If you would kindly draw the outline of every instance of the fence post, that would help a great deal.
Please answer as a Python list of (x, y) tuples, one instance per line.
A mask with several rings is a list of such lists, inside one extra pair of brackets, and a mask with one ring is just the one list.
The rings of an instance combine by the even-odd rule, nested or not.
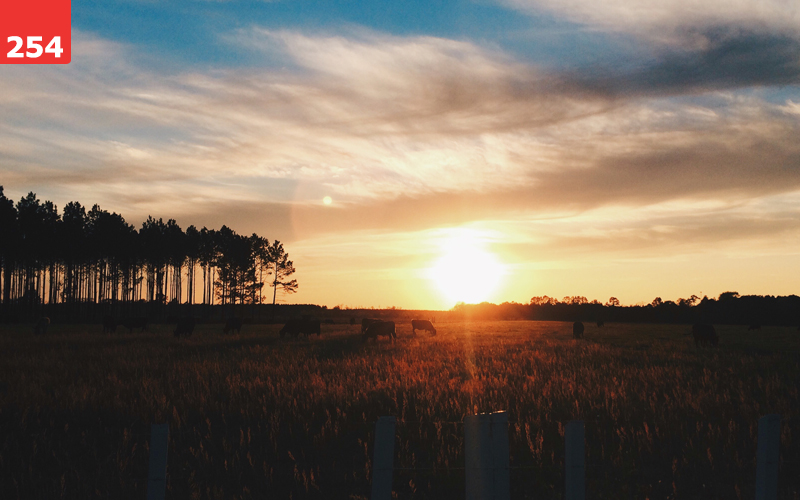
[(566, 454), (565, 465), (565, 476), (566, 500), (585, 500), (585, 431), (584, 422), (580, 420), (574, 420), (567, 423), (565, 431), (565, 450)]
[(510, 494), (509, 467), (508, 421), (507, 412), (496, 412), (491, 414), (483, 414), (466, 416), (464, 420), (465, 428), (465, 451), (466, 495), (467, 500), (509, 500)]
[(465, 443), (465, 470), (466, 500), (483, 500), (489, 498), (486, 479), (480, 458), (485, 454), (483, 449), (488, 443), (488, 431), (489, 423), (485, 414), (465, 416), (464, 421)]
[(373, 455), (372, 472), (372, 481), (371, 500), (391, 500), (395, 440), (396, 418), (392, 416), (381, 416), (376, 423)]
[(162, 424), (151, 424), (151, 432), (148, 481), (147, 492), (147, 500), (163, 500), (165, 497), (167, 457), (169, 434), (169, 423)]
[(759, 419), (757, 445), (756, 500), (777, 500), (777, 495), (780, 437), (780, 415), (770, 414)]
[(510, 494), (509, 447), (508, 426), (508, 414), (504, 411), (499, 412), (495, 412), (490, 415), (491, 421), (490, 433), (493, 461), (492, 465), (493, 487), (493, 495), (491, 498), (495, 500), (510, 500)]

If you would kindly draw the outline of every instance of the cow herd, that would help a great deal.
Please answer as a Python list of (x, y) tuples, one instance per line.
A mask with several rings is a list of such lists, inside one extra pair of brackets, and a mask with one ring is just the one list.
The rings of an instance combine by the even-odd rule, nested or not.
[[(280, 339), (284, 339), (287, 335), (297, 338), (302, 334), (307, 338), (311, 335), (321, 336), (321, 324), (320, 320), (308, 318), (294, 318), (288, 320), (279, 332)], [(392, 342), (397, 339), (395, 322), (376, 319), (364, 318), (361, 327), (361, 334), (364, 341), (371, 339), (376, 340), (380, 336), (388, 337)], [(130, 334), (136, 328), (142, 332), (148, 330), (149, 320), (144, 317), (127, 318), (118, 322), (113, 316), (104, 316), (102, 322), (102, 333), (111, 334), (116, 332), (118, 325), (127, 328)], [(192, 336), (196, 325), (195, 317), (171, 318), (169, 321), (176, 324), (173, 334), (176, 338)], [(411, 320), (412, 332), (416, 337), (417, 330), (428, 332), (431, 336), (436, 335), (436, 330), (430, 320)], [(234, 333), (240, 333), (243, 325), (243, 319), (233, 317), (227, 319), (223, 328), (223, 334)], [(34, 332), (38, 334), (46, 333), (49, 322), (49, 318), (41, 318), (35, 327)]]
[[(718, 346), (719, 338), (713, 325), (699, 323), (692, 326), (691, 334), (697, 347), (704, 346)], [(573, 323), (573, 339), (580, 339), (584, 338), (584, 334), (585, 328), (582, 322), (577, 321)], [(747, 330), (758, 330), (761, 326), (755, 327), (752, 324)], [(605, 323), (601, 320), (596, 323), (598, 327), (603, 327)], [(686, 336), (691, 335), (687, 332)]]
[[(393, 342), (397, 339), (396, 322), (364, 317), (361, 324), (361, 335), (364, 342), (371, 339), (377, 341), (379, 336), (387, 337)], [(288, 334), (297, 339), (302, 333), (307, 338), (311, 335), (321, 336), (321, 322), (316, 319), (304, 318), (288, 320), (278, 333), (282, 340)], [(146, 317), (130, 317), (118, 322), (111, 315), (102, 318), (102, 332), (108, 334), (115, 333), (118, 326), (124, 327), (130, 333), (137, 329), (141, 332), (147, 331), (149, 322)], [(713, 325), (702, 323), (692, 325), (691, 332), (684, 336), (692, 335), (696, 346), (718, 346), (719, 338)], [(192, 317), (172, 319), (176, 324), (173, 333), (175, 337), (190, 337), (194, 331), (197, 321)], [(431, 321), (414, 319), (411, 323), (411, 330), (415, 337), (417, 330), (427, 332), (434, 337), (437, 332)], [(243, 324), (242, 318), (231, 317), (227, 319), (223, 328), (223, 334), (235, 332), (240, 334)], [(46, 334), (50, 323), (49, 317), (41, 317), (34, 326), (34, 334), (39, 335)], [(583, 322), (577, 321), (572, 324), (573, 339), (584, 339), (585, 328)], [(760, 325), (750, 325), (747, 331), (760, 330)], [(596, 322), (597, 327), (604, 327), (604, 321), (600, 320)], [(356, 321), (351, 320), (351, 325)]]
[[(377, 340), (377, 336), (387, 336), (391, 341), (395, 341), (397, 337), (396, 332), (396, 326), (394, 321), (385, 321), (377, 319), (367, 318), (363, 318), (361, 328), (362, 337), (365, 342), (370, 339)], [(435, 336), (437, 332), (431, 321), (415, 319), (411, 321), (412, 333), (415, 337), (417, 330), (428, 332), (431, 336)]]
[[(130, 334), (135, 330), (141, 332), (148, 331), (149, 321), (147, 317), (132, 317), (117, 321), (113, 316), (105, 315), (102, 320), (102, 332), (105, 334), (111, 334), (116, 332), (118, 326), (126, 328)], [(176, 337), (188, 337), (193, 333), (196, 323), (195, 317), (187, 317), (185, 318), (171, 318), (167, 321), (177, 324), (172, 334)], [(223, 335), (235, 331), (239, 333), (242, 327), (242, 318), (228, 318), (223, 329)], [(40, 333), (41, 329), (37, 323), (36, 333)], [(49, 319), (43, 317), (40, 323), (45, 319), (49, 325)]]

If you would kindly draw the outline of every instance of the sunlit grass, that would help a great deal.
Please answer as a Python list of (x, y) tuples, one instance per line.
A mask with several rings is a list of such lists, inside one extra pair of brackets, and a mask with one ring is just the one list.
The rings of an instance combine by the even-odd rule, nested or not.
[(356, 325), (324, 325), (322, 339), (278, 341), (277, 325), (246, 325), (241, 335), (221, 336), (221, 325), (202, 325), (190, 339), (174, 339), (168, 326), (155, 325), (145, 334), (101, 335), (99, 326), (54, 326), (46, 337), (33, 337), (27, 329), (0, 327), (0, 479), (4, 498), (142, 498), (146, 487), (148, 423), (168, 421), (171, 429), (168, 496), (183, 498), (368, 498), (372, 424), (381, 414), (399, 417), (396, 467), (427, 470), (396, 472), (394, 486), (400, 498), (463, 498), (463, 415), (503, 409), (509, 411), (513, 498), (559, 498), (563, 493), (563, 427), (570, 418), (586, 420), (589, 498), (754, 498), (756, 420), (767, 412), (783, 415), (781, 498), (799, 498), (800, 481), (789, 472), (800, 458), (797, 440), (800, 375), (800, 340), (796, 331), (776, 327), (748, 333), (744, 327), (720, 327), (720, 348), (695, 349), (685, 326), (627, 325), (587, 326), (587, 341), (571, 340), (571, 324), (540, 322), (437, 323), (438, 336), (412, 336), (410, 324), (398, 322), (399, 341), (362, 344)]

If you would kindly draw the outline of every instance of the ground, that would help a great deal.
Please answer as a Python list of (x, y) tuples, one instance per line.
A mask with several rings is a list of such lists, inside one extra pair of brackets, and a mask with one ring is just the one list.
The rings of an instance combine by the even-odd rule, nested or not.
[(714, 499), (754, 498), (757, 420), (767, 413), (782, 415), (780, 498), (800, 499), (800, 436), (800, 333), (795, 329), (767, 326), (749, 333), (746, 326), (717, 326), (721, 344), (715, 348), (695, 348), (688, 325), (586, 324), (586, 340), (572, 340), (572, 323), (509, 321), (497, 322), (436, 323), (438, 335), (412, 334), (410, 322), (398, 323), (398, 342), (361, 342), (360, 325), (324, 324), (322, 338), (279, 340), (280, 325), (245, 325), (241, 334), (222, 336), (222, 324), (200, 324), (190, 339), (175, 339), (170, 325), (154, 325), (145, 333), (103, 335), (101, 325), (52, 325), (47, 335), (34, 337), (30, 326), (0, 326), (0, 498), (143, 498), (147, 481), (149, 423), (169, 422), (168, 498), (368, 498), (374, 421), (383, 414), (398, 417), (394, 485), (397, 498), (464, 498), (463, 416), (470, 413), (503, 410), (509, 412), (512, 498), (563, 498), (563, 428), (570, 419), (586, 421), (587, 498)]

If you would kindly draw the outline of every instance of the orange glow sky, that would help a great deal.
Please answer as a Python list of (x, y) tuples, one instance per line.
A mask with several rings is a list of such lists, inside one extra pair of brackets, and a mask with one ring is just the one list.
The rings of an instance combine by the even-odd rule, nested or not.
[(228, 227), (282, 241), (298, 270), (299, 293), (282, 301), (358, 307), (450, 308), (456, 299), (528, 302), (533, 295), (581, 295), (604, 302), (613, 295), (626, 304), (724, 293), (787, 295), (800, 292), (800, 12), (783, 0), (685, 2), (506, 0), (479, 4), (453, 2), (447, 13), (417, 2), (383, 18), (354, 6), (304, 10), (291, 2), (200, 2), (175, 25), (171, 3), (131, 2), (122, 10), (91, 2), (73, 5), (73, 62), (66, 66), (5, 66), (0, 69), (0, 184), (14, 201), (31, 191), (61, 208), (72, 199), (119, 213), (138, 228), (147, 216), (176, 219), (181, 226)]

